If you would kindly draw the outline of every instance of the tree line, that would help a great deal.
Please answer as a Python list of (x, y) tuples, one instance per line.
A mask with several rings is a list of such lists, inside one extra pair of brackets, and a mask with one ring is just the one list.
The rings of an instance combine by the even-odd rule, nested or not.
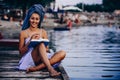
[[(101, 12), (113, 12), (115, 10), (120, 10), (120, 0), (103, 0), (102, 3), (103, 4), (91, 4), (93, 5), (84, 4), (84, 10), (88, 11), (89, 12), (93, 11), (98, 12), (98, 11)], [(78, 6), (76, 7), (82, 8), (83, 3), (82, 5), (82, 3), (79, 3), (75, 5)]]
[[(22, 9), (23, 13), (23, 19), (25, 15), (27, 9), (34, 4), (40, 4), (45, 7), (45, 6), (50, 4), (52, 2), (56, 0), (3, 0), (4, 3), (8, 6), (12, 8), (17, 8)], [(120, 11), (120, 0), (103, 0), (103, 3), (101, 4), (91, 4), (93, 5), (84, 4), (84, 10), (89, 12), (93, 11), (98, 12), (99, 11), (100, 12), (104, 12), (102, 11), (107, 12), (112, 12), (117, 9), (119, 9)], [(76, 6), (80, 8), (82, 8), (82, 3), (79, 3), (74, 6)]]
[(26, 11), (28, 8), (34, 4), (41, 4), (44, 8), (45, 6), (51, 4), (49, 3), (55, 0), (3, 0), (3, 4), (4, 3), (11, 8), (13, 8), (22, 9), (23, 13), (23, 19), (25, 17)]

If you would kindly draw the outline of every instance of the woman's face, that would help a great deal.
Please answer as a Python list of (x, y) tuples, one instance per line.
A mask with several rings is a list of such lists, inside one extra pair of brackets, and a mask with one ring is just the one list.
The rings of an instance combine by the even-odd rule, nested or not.
[(30, 18), (30, 26), (34, 28), (37, 27), (38, 27), (40, 21), (40, 17), (37, 13), (33, 13)]

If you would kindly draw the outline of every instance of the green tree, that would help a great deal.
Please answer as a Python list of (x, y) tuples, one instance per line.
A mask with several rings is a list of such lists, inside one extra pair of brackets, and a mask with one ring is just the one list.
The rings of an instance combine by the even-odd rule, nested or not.
[(103, 3), (104, 11), (110, 11), (111, 12), (115, 10), (116, 9), (120, 9), (120, 0), (103, 0)]
[(50, 3), (51, 2), (55, 0), (4, 0), (4, 3), (7, 3), (5, 4), (13, 8), (18, 8), (22, 9), (23, 13), (23, 19), (25, 16), (26, 10), (31, 6), (34, 4), (40, 4), (44, 7)]
[[(84, 4), (84, 10), (89, 12), (94, 11), (96, 12), (104, 10), (102, 8), (102, 5), (98, 4), (88, 5)], [(77, 7), (82, 8), (82, 3), (80, 3), (76, 5)]]

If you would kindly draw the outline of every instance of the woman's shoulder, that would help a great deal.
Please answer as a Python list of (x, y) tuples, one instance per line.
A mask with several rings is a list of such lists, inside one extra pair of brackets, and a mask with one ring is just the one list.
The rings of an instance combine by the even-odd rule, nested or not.
[(19, 33), (21, 34), (19, 35), (26, 36), (26, 34), (27, 30), (23, 30)]
[(25, 34), (26, 30), (23, 30), (19, 33), (21, 34)]
[(42, 30), (42, 32), (48, 32), (44, 29), (42, 28), (39, 30)]

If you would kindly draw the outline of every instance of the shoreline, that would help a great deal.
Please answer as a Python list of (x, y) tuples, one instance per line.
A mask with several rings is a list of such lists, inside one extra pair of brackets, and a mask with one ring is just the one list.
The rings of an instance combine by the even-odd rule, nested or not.
[[(3, 37), (3, 39), (18, 39), (19, 38), (19, 34), (21, 30), (21, 26), (19, 25), (19, 21), (6, 21), (0, 20), (0, 32)], [(120, 23), (119, 25), (118, 20), (117, 22), (113, 21), (104, 21), (106, 22), (103, 21), (99, 22), (101, 21), (98, 22), (94, 23), (96, 22), (92, 23), (86, 22), (81, 24), (77, 24), (73, 23), (73, 27), (89, 26), (106, 25), (109, 26), (114, 25), (120, 27)], [(43, 22), (41, 26), (45, 29), (48, 30), (52, 30), (57, 27), (62, 27), (66, 26), (66, 24), (62, 24), (56, 23), (53, 21), (56, 19), (48, 19), (50, 18), (47, 19)], [(111, 24), (108, 24), (108, 22), (111, 22)], [(116, 22), (117, 24), (118, 25), (115, 24)]]

